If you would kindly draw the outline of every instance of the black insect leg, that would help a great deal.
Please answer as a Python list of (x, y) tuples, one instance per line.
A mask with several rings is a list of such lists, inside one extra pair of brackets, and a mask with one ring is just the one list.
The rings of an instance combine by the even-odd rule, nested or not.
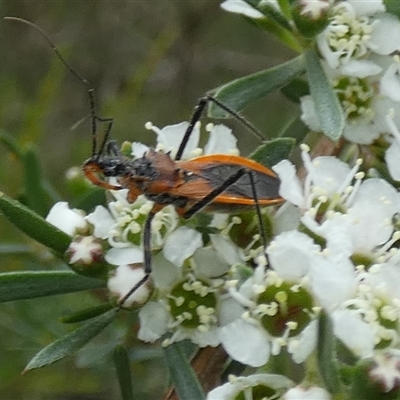
[(152, 270), (151, 247), (151, 223), (156, 213), (157, 212), (151, 211), (148, 215), (144, 226), (143, 235), (144, 260), (144, 270), (145, 274), (143, 278), (132, 287), (129, 291), (119, 302), (119, 306), (122, 307), (123, 305), (130, 296), (144, 284), (146, 283), (150, 276)]
[(241, 114), (223, 103), (219, 100), (211, 95), (206, 95), (200, 99), (196, 106), (192, 116), (188, 127), (184, 135), (177, 152), (175, 159), (177, 161), (181, 159), (188, 142), (196, 124), (202, 117), (207, 106), (210, 101), (225, 111), (230, 115), (238, 120), (243, 124), (262, 142), (267, 139), (264, 135)]
[(195, 108), (194, 112), (192, 116), (188, 127), (184, 135), (177, 152), (175, 159), (177, 161), (181, 159), (184, 151), (186, 147), (194, 128), (196, 124), (201, 118), (208, 103), (208, 99), (206, 97), (202, 97), (199, 101)]
[(252, 172), (244, 168), (237, 170), (237, 172), (226, 179), (220, 186), (216, 188), (203, 198), (192, 206), (191, 208), (184, 213), (183, 218), (187, 219), (191, 217), (205, 207), (211, 203), (215, 198), (221, 194), (228, 188), (236, 182), (243, 176), (248, 173), (252, 189), (253, 198), (255, 205), (259, 226), (261, 232), (261, 236), (264, 248), (265, 249), (267, 245), (267, 241), (265, 233), (265, 225), (262, 216), (257, 194), (256, 183)]

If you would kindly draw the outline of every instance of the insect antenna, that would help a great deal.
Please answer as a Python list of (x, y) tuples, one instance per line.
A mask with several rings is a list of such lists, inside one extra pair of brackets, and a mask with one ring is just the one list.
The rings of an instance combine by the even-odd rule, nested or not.
[[(3, 20), (19, 22), (27, 25), (33, 28), (41, 35), (51, 48), (62, 63), (68, 70), (73, 75), (86, 86), (88, 94), (90, 107), (91, 128), (92, 144), (92, 157), (97, 156), (98, 159), (102, 154), (106, 145), (113, 123), (113, 118), (105, 118), (99, 117), (96, 113), (94, 89), (88, 80), (71, 67), (71, 66), (66, 60), (47, 34), (38, 26), (32, 22), (18, 17), (4, 17)], [(99, 151), (97, 151), (97, 126), (96, 121), (106, 123), (106, 125), (104, 137), (100, 145)]]

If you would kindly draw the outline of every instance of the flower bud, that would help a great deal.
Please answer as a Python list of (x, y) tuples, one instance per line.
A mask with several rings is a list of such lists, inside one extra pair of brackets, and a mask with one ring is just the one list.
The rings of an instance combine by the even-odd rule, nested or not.
[(328, 24), (329, 10), (329, 0), (295, 0), (292, 5), (292, 13), (293, 19), (297, 28), (302, 35), (307, 38), (312, 38), (322, 32)]

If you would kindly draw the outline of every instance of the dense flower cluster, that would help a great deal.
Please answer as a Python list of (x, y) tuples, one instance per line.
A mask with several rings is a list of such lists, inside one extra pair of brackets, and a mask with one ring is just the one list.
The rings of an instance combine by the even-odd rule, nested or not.
[[(347, 354), (363, 362), (361, 375), (385, 387), (385, 393), (397, 389), (400, 375), (400, 355), (396, 348), (400, 343), (400, 195), (395, 185), (400, 178), (400, 58), (393, 53), (400, 50), (400, 21), (387, 12), (383, 1), (356, 1), (300, 0), (296, 3), (300, 17), (326, 20), (325, 27), (313, 38), (324, 70), (341, 103), (346, 120), (343, 137), (347, 145), (363, 145), (367, 155), (372, 154), (372, 144), (381, 139), (386, 173), (378, 176), (359, 155), (320, 156), (312, 158), (308, 145), (301, 145), (301, 166), (297, 168), (287, 159), (272, 167), (281, 180), (280, 194), (287, 202), (279, 208), (269, 210), (262, 216), (269, 222), (271, 237), (265, 250), (261, 244), (259, 230), (251, 231), (245, 245), (236, 241), (232, 233), (237, 227), (244, 232), (258, 219), (245, 219), (234, 213), (195, 216), (196, 222), (180, 219), (173, 206), (166, 207), (156, 214), (151, 227), (152, 268), (151, 279), (128, 297), (127, 293), (144, 278), (142, 240), (143, 226), (154, 204), (141, 195), (133, 204), (127, 201), (127, 190), (114, 191), (107, 207), (99, 206), (87, 217), (63, 203), (56, 204), (47, 219), (74, 238), (68, 252), (70, 263), (90, 264), (102, 257), (112, 266), (107, 283), (111, 297), (125, 308), (139, 308), (140, 328), (138, 337), (146, 343), (161, 339), (164, 346), (187, 338), (201, 347), (222, 345), (232, 359), (250, 367), (263, 368), (275, 357), (285, 353), (296, 364), (308, 363), (316, 350), (319, 338), (318, 324), (322, 314), (327, 315), (333, 325), (333, 334)], [(230, 377), (229, 382), (209, 392), (207, 400), (217, 400), (242, 398), (329, 399), (330, 395), (318, 380), (301, 385), (280, 375), (266, 374), (262, 372), (246, 377)], [(198, 146), (200, 129), (197, 125), (183, 155), (184, 159), (215, 153), (238, 154), (235, 138), (224, 125), (208, 126), (210, 138), (203, 151)], [(221, 4), (224, 9), (257, 20), (265, 18), (264, 9), (285, 15), (277, 1), (262, 0), (257, 7), (241, 0), (226, 0)], [(173, 158), (188, 124), (184, 123), (160, 129), (149, 123), (145, 126), (158, 135), (156, 151), (169, 152)], [(312, 131), (321, 131), (321, 124), (311, 94), (301, 97), (302, 120)], [(133, 142), (131, 156), (140, 158), (149, 148)]]

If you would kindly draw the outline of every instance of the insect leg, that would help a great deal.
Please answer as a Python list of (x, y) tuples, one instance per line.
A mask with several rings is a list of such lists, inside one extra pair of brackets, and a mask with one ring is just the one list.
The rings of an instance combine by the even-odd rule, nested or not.
[(151, 223), (156, 213), (156, 210), (152, 210), (148, 215), (144, 226), (143, 235), (144, 260), (144, 268), (145, 276), (131, 288), (125, 296), (119, 301), (119, 306), (122, 307), (126, 300), (137, 290), (149, 279), (152, 268), (151, 263)]
[(219, 107), (238, 120), (244, 125), (263, 143), (267, 138), (252, 124), (242, 115), (238, 112), (226, 105), (216, 98), (208, 94), (201, 98), (196, 106), (192, 116), (188, 127), (184, 135), (179, 147), (176, 155), (175, 160), (180, 160), (196, 124), (201, 118), (203, 114), (208, 103), (211, 102), (215, 104)]
[(189, 218), (212, 202), (215, 198), (221, 194), (228, 188), (240, 179), (243, 175), (248, 174), (251, 184), (253, 197), (257, 214), (258, 221), (261, 233), (261, 237), (263, 242), (264, 248), (265, 250), (267, 243), (265, 232), (265, 225), (262, 216), (257, 193), (256, 184), (253, 173), (245, 168), (240, 168), (237, 172), (233, 174), (229, 177), (218, 187), (213, 190), (203, 198), (195, 204), (183, 214), (183, 218), (187, 219)]
[(179, 147), (176, 155), (175, 160), (180, 160), (182, 156), (188, 142), (195, 126), (196, 124), (201, 118), (208, 103), (208, 98), (206, 97), (202, 97), (204, 98), (201, 98), (196, 106), (192, 116), (188, 127), (184, 135)]

